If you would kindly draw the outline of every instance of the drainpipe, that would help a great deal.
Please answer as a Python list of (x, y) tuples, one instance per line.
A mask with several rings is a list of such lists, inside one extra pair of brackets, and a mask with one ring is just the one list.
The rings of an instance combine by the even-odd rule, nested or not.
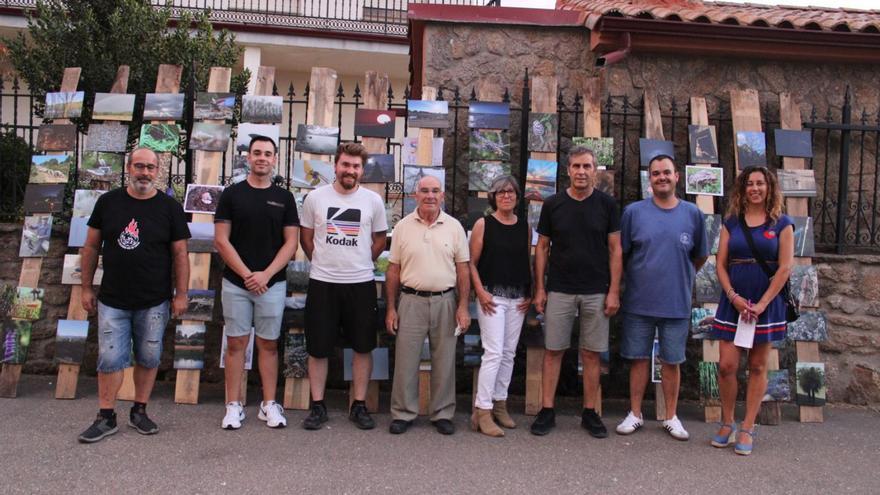
[(621, 61), (631, 52), (631, 36), (629, 32), (623, 33), (624, 43), (624, 48), (619, 49), (605, 54), (597, 58), (595, 62), (595, 68), (602, 68)]

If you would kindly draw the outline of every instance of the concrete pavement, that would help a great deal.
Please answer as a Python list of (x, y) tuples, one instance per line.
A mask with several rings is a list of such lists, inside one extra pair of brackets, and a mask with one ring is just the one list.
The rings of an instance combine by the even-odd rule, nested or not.
[[(221, 387), (204, 384), (201, 405), (176, 405), (173, 401), (173, 384), (159, 383), (148, 411), (161, 428), (159, 435), (142, 436), (126, 425), (129, 403), (119, 403), (120, 433), (94, 445), (80, 445), (75, 437), (93, 421), (97, 408), (95, 379), (81, 378), (79, 400), (54, 400), (54, 377), (23, 376), (17, 399), (0, 399), (0, 493), (417, 493), (713, 493), (880, 493), (877, 463), (880, 441), (880, 414), (865, 409), (827, 407), (825, 424), (798, 424), (795, 406), (785, 407), (781, 426), (759, 427), (754, 454), (747, 459), (707, 445), (716, 426), (701, 422), (697, 405), (685, 404), (680, 415), (692, 438), (689, 442), (674, 441), (651, 419), (642, 430), (626, 438), (613, 433), (605, 440), (592, 439), (579, 426), (579, 404), (568, 400), (557, 407), (557, 428), (544, 438), (528, 434), (529, 418), (516, 414), (520, 427), (498, 440), (468, 431), (468, 397), (460, 396), (456, 435), (440, 436), (422, 417), (405, 435), (393, 436), (386, 431), (391, 419), (387, 411), (376, 416), (378, 428), (361, 432), (348, 422), (342, 393), (328, 398), (331, 420), (322, 431), (308, 432), (298, 428), (305, 411), (287, 411), (289, 427), (272, 431), (257, 419), (256, 390), (252, 390), (245, 423), (241, 431), (222, 431), (219, 426), (224, 412)], [(605, 420), (611, 431), (626, 413), (624, 402), (607, 401)], [(522, 403), (512, 402), (513, 411), (522, 411)]]

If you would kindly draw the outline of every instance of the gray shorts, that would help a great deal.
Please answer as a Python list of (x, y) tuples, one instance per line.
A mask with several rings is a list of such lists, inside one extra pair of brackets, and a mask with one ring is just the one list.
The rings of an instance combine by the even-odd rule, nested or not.
[(558, 292), (548, 292), (545, 310), (545, 349), (557, 351), (568, 349), (570, 345), (574, 321), (579, 314), (579, 348), (595, 352), (604, 352), (608, 350), (609, 338), (609, 320), (604, 314), (605, 294), (569, 294)]
[(279, 339), (286, 294), (286, 281), (280, 281), (270, 286), (268, 291), (261, 295), (256, 295), (249, 291), (241, 288), (224, 278), (222, 282), (222, 291), (221, 295), (226, 335), (230, 337), (238, 337), (250, 335), (252, 326), (256, 336), (266, 340), (275, 340)]

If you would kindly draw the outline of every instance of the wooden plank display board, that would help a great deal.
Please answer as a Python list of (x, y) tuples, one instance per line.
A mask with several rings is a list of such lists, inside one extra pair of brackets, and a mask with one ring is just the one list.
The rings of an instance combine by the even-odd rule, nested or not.
[[(542, 407), (543, 385), (543, 371), (544, 347), (528, 346), (526, 358), (526, 382), (525, 415), (536, 415)], [(556, 114), (557, 110), (557, 99), (558, 83), (555, 76), (533, 76), (531, 80), (531, 110), (536, 113)], [(557, 162), (557, 184), (559, 171), (557, 154), (553, 152), (529, 152), (529, 158)], [(600, 404), (596, 410), (601, 413)], [(526, 128), (520, 132), (529, 132)]]
[[(333, 110), (338, 78), (337, 73), (333, 70), (328, 68), (314, 67), (311, 71), (309, 84), (308, 107), (305, 124), (329, 127), (333, 125)], [(308, 377), (298, 378), (285, 378), (283, 405), (285, 409), (308, 410), (310, 402), (310, 389)], [(332, 161), (332, 156), (302, 153), (301, 160), (317, 160)], [(302, 261), (306, 259), (305, 254), (299, 246), (295, 259)], [(304, 332), (304, 328), (295, 327), (288, 330), (289, 333), (295, 334)], [(273, 67), (272, 77), (274, 81), (274, 68)], [(272, 86), (268, 85), (270, 92)]]
[[(195, 184), (218, 185), (223, 152), (195, 150), (194, 156)], [(200, 377), (200, 369), (178, 369), (176, 374), (175, 393), (175, 402), (179, 404), (197, 404), (198, 400)], [(189, 253), (190, 267), (188, 289), (205, 290), (209, 289), (209, 282), (211, 259), (211, 253)], [(231, 74), (231, 68), (221, 67), (212, 67), (210, 71), (207, 92), (228, 92), (230, 88)], [(192, 223), (213, 223), (215, 217), (211, 214), (193, 214)], [(198, 321), (182, 320), (181, 325), (197, 325), (205, 323)], [(211, 124), (224, 124), (226, 120), (205, 120)]]
[[(659, 101), (655, 92), (647, 89), (644, 93), (644, 119), (645, 137), (649, 139), (665, 140), (662, 125), (662, 118), (659, 105)], [(655, 383), (654, 391), (655, 399), (655, 416), (658, 421), (666, 420), (666, 410), (665, 397), (663, 392), (662, 383)]]
[[(57, 377), (55, 399), (75, 399), (80, 369), (80, 364), (71, 364), (59, 363)], [(82, 306), (81, 296), (82, 290), (81, 284), (72, 285), (67, 314), (67, 319), (84, 321), (88, 320), (88, 314)], [(124, 65), (119, 67), (111, 89), (109, 93), (125, 94), (127, 90), (130, 68)], [(97, 189), (109, 190), (112, 185), (108, 182), (103, 181), (99, 182), (94, 181), (98, 185)], [(103, 125), (126, 125), (120, 122), (107, 121)], [(83, 250), (79, 249), (77, 253), (81, 256)]]
[[(0, 397), (9, 398), (16, 398), (23, 364), (12, 364), (4, 363), (0, 369)], [(28, 257), (23, 259), (18, 283), (18, 287), (38, 288), (43, 258), (39, 257)], [(64, 69), (60, 90), (62, 92), (75, 92), (81, 75), (81, 67)], [(56, 119), (55, 124), (70, 124), (69, 119)], [(66, 150), (72, 153), (76, 150)]]
[[(158, 71), (155, 93), (179, 93), (182, 70), (182, 66), (164, 64), (160, 64)], [(135, 396), (135, 392), (133, 372), (134, 368), (130, 366), (124, 369), (123, 380), (122, 385), (117, 395), (118, 400), (134, 401)], [(170, 163), (170, 153), (159, 153), (159, 164)], [(167, 123), (174, 124), (174, 121), (151, 121), (151, 123)]]
[[(708, 112), (705, 98), (701, 97), (692, 97), (690, 100), (691, 124), (709, 126)], [(719, 342), (715, 340), (706, 339), (702, 339), (702, 347), (703, 361), (707, 362), (718, 363), (720, 360), (720, 353)], [(704, 195), (696, 195), (696, 203), (699, 209), (707, 216), (715, 214), (714, 199), (712, 196)], [(721, 408), (719, 404), (704, 404), (704, 418), (706, 422), (721, 422)], [(704, 303), (703, 307), (709, 309), (713, 315), (717, 308), (717, 303)], [(715, 255), (710, 253), (707, 263), (715, 263)]]
[[(802, 130), (802, 121), (800, 111), (798, 106), (789, 93), (783, 91), (779, 97), (781, 129), (790, 130)], [(796, 345), (797, 362), (821, 362), (821, 359), (817, 342), (798, 341)], [(786, 212), (792, 216), (809, 216), (808, 198), (790, 197), (786, 199)], [(799, 421), (804, 422), (824, 422), (823, 406), (799, 406)], [(806, 168), (806, 158), (783, 157), (783, 169), (788, 170), (802, 170)], [(794, 265), (811, 265), (811, 257), (796, 257)]]

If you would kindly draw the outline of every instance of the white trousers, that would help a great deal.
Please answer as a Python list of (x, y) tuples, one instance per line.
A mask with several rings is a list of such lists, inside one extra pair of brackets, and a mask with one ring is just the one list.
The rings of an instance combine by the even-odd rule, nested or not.
[(477, 304), (478, 319), (481, 335), (481, 341), (484, 351), (478, 378), (478, 388), (474, 406), (481, 409), (492, 409), (493, 401), (506, 400), (513, 369), (516, 350), (525, 314), (517, 309), (517, 305), (522, 302), (521, 298), (514, 299), (494, 296), (495, 310), (494, 315), (488, 315), (483, 312), (481, 305)]

